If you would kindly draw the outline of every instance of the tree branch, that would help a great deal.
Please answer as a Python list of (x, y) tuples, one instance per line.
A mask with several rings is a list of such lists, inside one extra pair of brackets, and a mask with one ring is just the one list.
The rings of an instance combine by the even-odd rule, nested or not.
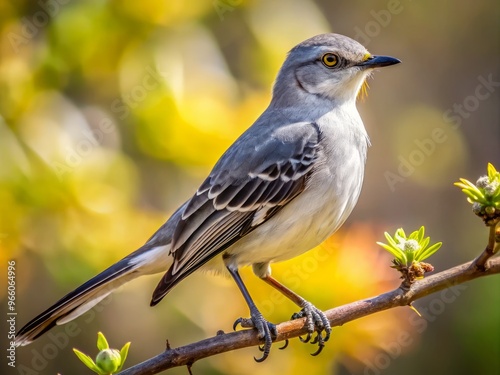
[[(395, 307), (409, 305), (414, 301), (425, 296), (447, 288), (456, 285), (484, 276), (500, 273), (500, 258), (489, 259), (493, 253), (490, 241), (484, 252), (475, 260), (424, 278), (415, 282), (407, 289), (399, 288), (379, 296), (351, 303), (331, 309), (325, 312), (332, 326), (339, 326), (356, 319)], [(254, 329), (229, 333), (221, 333), (216, 336), (188, 345), (173, 349), (168, 348), (163, 353), (121, 372), (120, 375), (152, 375), (173, 367), (191, 365), (197, 360), (218, 354), (246, 347), (255, 346), (261, 344)], [(288, 321), (277, 325), (278, 335), (276, 342), (306, 334), (305, 318)]]
[(487, 260), (494, 255), (497, 249), (495, 249), (495, 245), (498, 234), (498, 230), (496, 230), (496, 225), (491, 225), (489, 228), (489, 234), (488, 243), (484, 251), (474, 261), (475, 265), (480, 269), (484, 271)]

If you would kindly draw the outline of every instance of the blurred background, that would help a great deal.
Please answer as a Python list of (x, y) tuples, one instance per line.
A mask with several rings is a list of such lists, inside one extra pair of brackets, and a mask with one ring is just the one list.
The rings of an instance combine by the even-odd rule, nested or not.
[[(18, 329), (56, 300), (98, 272), (142, 245), (175, 209), (194, 192), (221, 154), (267, 107), (273, 80), (288, 50), (301, 41), (319, 33), (336, 32), (355, 38), (373, 53), (399, 57), (403, 64), (374, 73), (368, 97), (357, 104), (371, 138), (364, 188), (357, 207), (343, 228), (322, 246), (298, 258), (274, 266), (272, 274), (323, 309), (379, 294), (399, 286), (398, 273), (389, 267), (391, 258), (374, 243), (403, 226), (409, 233), (424, 224), (433, 241), (444, 241), (444, 246), (430, 261), (439, 271), (472, 259), (484, 249), (488, 232), (454, 183), (460, 176), (473, 180), (485, 173), (488, 161), (500, 168), (500, 71), (500, 2), (381, 0), (377, 1), (277, 0), (115, 1), (21, 0), (0, 2), (0, 243), (1, 285), (5, 285), (8, 259), (16, 261)], [(284, 352), (274, 346), (270, 358), (260, 365), (252, 360), (260, 352), (251, 347), (194, 363), (194, 374), (358, 374), (498, 374), (500, 366), (500, 297), (497, 277), (489, 277), (443, 293), (435, 294), (414, 303), (424, 317), (420, 318), (408, 308), (393, 309), (335, 328), (331, 339), (320, 357), (310, 357), (316, 347), (293, 340)], [(218, 329), (229, 331), (235, 319), (249, 312), (233, 281), (211, 275), (195, 274), (180, 284), (156, 308), (149, 308), (149, 300), (160, 275), (140, 279), (124, 287), (70, 327), (58, 327), (29, 346), (17, 349), (17, 369), (7, 368), (12, 374), (89, 374), (72, 352), (73, 346), (94, 357), (97, 332), (102, 330), (113, 348), (132, 341), (127, 367), (162, 352), (167, 338), (174, 348), (215, 335)], [(242, 275), (262, 312), (272, 323), (288, 319), (296, 310), (245, 269)], [(0, 321), (2, 353), (8, 328), (4, 317)], [(6, 286), (0, 289), (1, 306), (6, 306)], [(169, 374), (186, 374), (183, 368), (171, 370)]]

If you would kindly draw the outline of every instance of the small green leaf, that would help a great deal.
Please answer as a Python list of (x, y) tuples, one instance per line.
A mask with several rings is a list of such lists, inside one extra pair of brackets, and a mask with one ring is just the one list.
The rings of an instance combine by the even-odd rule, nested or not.
[(376, 242), (377, 244), (385, 249), (391, 253), (394, 257), (398, 259), (403, 260), (404, 255), (402, 251), (391, 246), (383, 243), (381, 242)]
[[(395, 249), (399, 249), (398, 245), (392, 237), (388, 232), (384, 232), (384, 234), (386, 238), (389, 243), (389, 245), (393, 246)], [(397, 236), (397, 231), (396, 234)]]
[(466, 189), (462, 189), (463, 193), (467, 195), (473, 202), (478, 201), (481, 199), (481, 196), (472, 192), (471, 191)]
[(490, 179), (491, 182), (494, 179), (500, 179), (500, 173), (499, 171), (498, 173), (493, 165), (494, 164), (488, 163), (487, 172), (488, 170), (488, 176)]
[(458, 182), (455, 182), (454, 185), (462, 189), (464, 189), (468, 188), (467, 186), (462, 183)]
[(129, 348), (131, 343), (129, 342), (125, 344), (120, 351), (121, 359), (121, 363), (117, 371), (121, 371), (122, 368), (128, 355)]
[[(424, 226), (421, 226), (421, 227), (418, 232), (418, 238), (417, 240), (420, 244), (423, 238), (424, 238), (425, 230)], [(422, 244), (421, 247), (424, 247)]]
[(103, 375), (100, 368), (97, 367), (97, 366), (92, 359), (92, 358), (77, 349), (73, 348), (73, 350), (76, 355), (80, 360), (83, 363), (91, 370), (97, 373), (98, 374)]
[(101, 351), (106, 350), (104, 349), (109, 349), (109, 345), (103, 333), (99, 332), (98, 333), (97, 344), (97, 348)]
[(435, 244), (426, 249), (420, 255), (419, 259), (417, 259), (417, 261), (421, 261), (429, 257), (437, 251), (438, 251), (441, 246), (442, 246), (442, 242), (439, 242)]
[(418, 252), (417, 250), (417, 253), (422, 252), (428, 245), (430, 241), (430, 237), (427, 237), (423, 239), (419, 244), (420, 244), (420, 248)]
[(460, 178), (460, 180), (464, 186), (464, 188), (469, 189), (469, 188), (473, 190), (477, 190), (477, 187), (473, 183), (466, 179), (462, 178)]

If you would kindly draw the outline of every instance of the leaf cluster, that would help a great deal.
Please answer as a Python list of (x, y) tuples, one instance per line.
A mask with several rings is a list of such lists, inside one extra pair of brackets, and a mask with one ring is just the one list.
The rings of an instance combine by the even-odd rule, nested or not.
[(460, 182), (456, 182), (455, 185), (461, 188), (468, 200), (472, 205), (473, 212), (477, 215), (482, 218), (486, 225), (491, 226), (496, 225), (500, 220), (500, 174), (490, 162), (487, 169), (487, 175), (480, 177), (475, 184), (464, 178), (460, 178)]

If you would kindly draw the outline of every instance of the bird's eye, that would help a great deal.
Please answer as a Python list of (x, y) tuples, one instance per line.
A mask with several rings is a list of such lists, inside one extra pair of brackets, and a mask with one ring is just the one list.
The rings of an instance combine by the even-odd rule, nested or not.
[(321, 59), (322, 62), (326, 67), (331, 68), (335, 67), (338, 63), (339, 62), (339, 58), (334, 54), (330, 53), (326, 53), (328, 54), (323, 55)]

